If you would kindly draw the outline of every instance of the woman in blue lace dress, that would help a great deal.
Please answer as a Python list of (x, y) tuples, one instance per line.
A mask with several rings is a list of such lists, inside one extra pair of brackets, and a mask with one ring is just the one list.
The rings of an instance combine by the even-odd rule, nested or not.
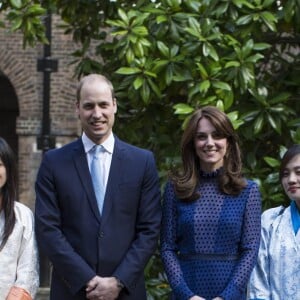
[(171, 299), (184, 300), (241, 300), (246, 299), (246, 288), (252, 270), (256, 262), (260, 236), (261, 197), (257, 186), (253, 181), (245, 179), (242, 175), (242, 170), (241, 156), (236, 134), (232, 125), (227, 115), (211, 105), (196, 111), (191, 117), (183, 134), (181, 144), (182, 168), (181, 172), (172, 172), (164, 192), (162, 233), (161, 234), (161, 253), (164, 266), (172, 291)]

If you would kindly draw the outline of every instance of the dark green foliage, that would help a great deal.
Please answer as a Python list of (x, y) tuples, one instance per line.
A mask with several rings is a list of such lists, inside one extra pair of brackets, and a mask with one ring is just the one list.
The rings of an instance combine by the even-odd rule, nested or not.
[[(43, 2), (43, 6), (61, 15), (65, 23), (66, 33), (73, 33), (74, 41), (82, 45), (82, 50), (73, 53), (77, 67), (75, 76), (79, 77), (90, 72), (105, 73), (114, 83), (119, 104), (116, 131), (120, 137), (140, 146), (152, 149), (155, 153), (163, 187), (170, 167), (179, 163), (180, 139), (185, 120), (195, 108), (206, 104), (214, 105), (227, 112), (239, 134), (242, 148), (245, 174), (259, 183), (263, 198), (263, 209), (281, 204), (286, 201), (278, 179), (278, 169), (280, 158), (287, 147), (294, 143), (300, 143), (300, 6), (298, 0), (277, 1), (273, 0), (257, 0), (253, 1), (239, 0), (163, 0), (153, 2), (149, 0), (132, 1), (86, 0), (49, 0)], [(37, 18), (44, 12), (31, 0), (4, 1), (0, 10), (7, 11), (13, 30), (21, 29), (24, 33), (24, 41), (31, 44), (37, 40), (43, 40), (42, 27)], [(168, 291), (159, 256), (155, 255), (150, 262), (146, 271), (149, 299), (162, 299)], [(34, 7), (32, 15), (26, 14), (30, 6)]]

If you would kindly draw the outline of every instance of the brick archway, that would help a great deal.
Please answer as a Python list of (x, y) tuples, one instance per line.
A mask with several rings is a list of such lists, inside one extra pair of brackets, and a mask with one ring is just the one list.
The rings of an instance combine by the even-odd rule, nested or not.
[(18, 138), (16, 130), (16, 121), (19, 114), (19, 110), (18, 99), (15, 90), (8, 77), (4, 76), (6, 75), (0, 71), (0, 93), (1, 97), (0, 106), (0, 136), (6, 140), (13, 150), (16, 156), (18, 155)]

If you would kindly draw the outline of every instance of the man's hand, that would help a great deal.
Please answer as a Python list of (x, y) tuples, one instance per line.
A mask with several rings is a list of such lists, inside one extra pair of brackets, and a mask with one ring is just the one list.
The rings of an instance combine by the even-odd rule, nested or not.
[(114, 277), (104, 277), (96, 276), (90, 280), (87, 284), (86, 289), (86, 295), (87, 299), (92, 300), (116, 300), (121, 290), (119, 286), (118, 288), (118, 283), (116, 278)]
[(204, 300), (206, 299), (199, 296), (194, 296), (189, 299), (190, 300)]

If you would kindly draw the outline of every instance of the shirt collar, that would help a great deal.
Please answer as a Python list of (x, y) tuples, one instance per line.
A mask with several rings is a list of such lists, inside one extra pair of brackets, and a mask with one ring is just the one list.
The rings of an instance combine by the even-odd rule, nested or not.
[[(114, 144), (115, 139), (113, 134), (111, 131), (111, 133), (107, 139), (101, 144), (108, 153), (113, 154)], [(82, 140), (85, 152), (86, 153), (87, 153), (94, 147), (95, 143), (90, 139), (89, 139), (85, 133), (84, 131), (82, 135)]]
[(295, 233), (296, 235), (300, 227), (300, 214), (299, 209), (298, 209), (296, 204), (295, 201), (292, 200), (291, 205), (291, 216), (293, 227)]

